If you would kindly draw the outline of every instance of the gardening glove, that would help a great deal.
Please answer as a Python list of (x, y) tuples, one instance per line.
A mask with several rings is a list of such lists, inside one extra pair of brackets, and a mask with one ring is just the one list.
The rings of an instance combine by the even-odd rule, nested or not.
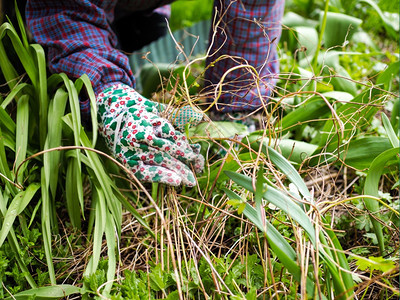
[[(97, 99), (100, 133), (104, 136), (113, 155), (132, 171), (139, 180), (164, 183), (175, 186), (182, 184), (191, 187), (196, 184), (195, 176), (189, 166), (193, 166), (195, 172), (198, 173), (202, 171), (204, 164), (204, 159), (200, 152), (200, 145), (190, 145), (184, 135), (180, 132), (175, 130), (171, 123), (159, 116), (160, 112), (159, 104), (144, 98), (132, 88), (123, 84), (117, 84), (108, 88), (98, 95)], [(179, 119), (179, 112), (174, 119)]]

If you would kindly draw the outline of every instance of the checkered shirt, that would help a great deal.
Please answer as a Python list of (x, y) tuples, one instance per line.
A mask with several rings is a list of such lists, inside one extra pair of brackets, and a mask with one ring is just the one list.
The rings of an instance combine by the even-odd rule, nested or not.
[[(26, 8), (27, 25), (36, 42), (44, 46), (48, 52), (48, 65), (51, 72), (58, 73), (63, 72), (72, 78), (77, 78), (84, 74), (88, 75), (93, 85), (96, 95), (112, 84), (123, 83), (134, 87), (135, 79), (130, 68), (127, 56), (116, 49), (117, 39), (109, 24), (113, 22), (113, 13), (116, 5), (122, 5), (132, 11), (138, 11), (155, 9), (171, 2), (171, 0), (72, 0), (65, 1), (54, 0), (28, 0)], [(262, 97), (258, 97), (251, 72), (245, 69), (239, 69), (229, 73), (225, 80), (227, 84), (223, 86), (225, 92), (219, 101), (228, 105), (221, 108), (225, 111), (252, 110), (260, 106), (270, 94), (279, 65), (277, 60), (276, 47), (281, 31), (280, 22), (284, 6), (284, 0), (242, 0), (238, 1), (222, 0), (215, 0), (216, 12), (223, 19), (218, 28), (217, 38), (212, 46), (213, 50), (220, 49), (208, 59), (209, 63), (216, 61), (218, 57), (230, 56), (235, 58), (221, 59), (206, 71), (207, 84), (209, 88), (217, 84), (223, 74), (233, 67), (245, 62), (255, 67), (259, 74), (260, 82), (259, 86)], [(168, 7), (164, 8), (158, 11), (168, 14)]]

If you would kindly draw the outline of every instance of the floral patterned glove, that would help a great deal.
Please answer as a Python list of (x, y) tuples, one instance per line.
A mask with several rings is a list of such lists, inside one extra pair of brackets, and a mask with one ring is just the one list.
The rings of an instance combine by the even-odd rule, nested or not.
[(100, 133), (104, 136), (113, 155), (132, 171), (139, 180), (164, 183), (175, 186), (182, 184), (191, 187), (196, 184), (195, 176), (189, 166), (192, 165), (196, 173), (201, 172), (204, 165), (204, 157), (199, 153), (200, 149), (199, 145), (190, 145), (184, 135), (178, 131), (165, 119), (159, 116), (159, 104), (146, 99), (129, 86), (122, 84), (117, 84), (108, 88), (98, 95), (97, 99)]

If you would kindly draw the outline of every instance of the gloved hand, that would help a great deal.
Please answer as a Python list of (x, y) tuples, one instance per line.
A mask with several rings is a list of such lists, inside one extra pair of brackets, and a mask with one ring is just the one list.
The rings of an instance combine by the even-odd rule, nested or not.
[(139, 180), (164, 183), (175, 186), (182, 184), (190, 187), (196, 184), (195, 176), (190, 168), (192, 165), (196, 173), (201, 172), (204, 166), (204, 157), (199, 153), (200, 149), (199, 145), (190, 145), (184, 135), (178, 131), (165, 119), (159, 116), (159, 104), (144, 98), (132, 88), (123, 84), (117, 84), (108, 88), (98, 95), (97, 99), (100, 133), (104, 136), (113, 155), (132, 171)]

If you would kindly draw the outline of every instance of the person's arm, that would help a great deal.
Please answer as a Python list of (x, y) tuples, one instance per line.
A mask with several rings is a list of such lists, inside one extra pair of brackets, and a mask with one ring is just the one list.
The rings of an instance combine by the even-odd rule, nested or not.
[(198, 147), (189, 144), (184, 135), (178, 131), (165, 119), (160, 117), (158, 104), (144, 98), (133, 89), (134, 79), (126, 56), (114, 48), (117, 42), (109, 24), (116, 1), (74, 0), (63, 1), (55, 0), (30, 0), (27, 4), (26, 11), (27, 23), (35, 41), (44, 46), (48, 51), (48, 63), (50, 71), (56, 73), (65, 72), (70, 78), (77, 78), (84, 74), (88, 75), (95, 90), (98, 112), (100, 132), (104, 137), (113, 155), (129, 168), (140, 180), (166, 183), (172, 185), (184, 184), (190, 186), (194, 186), (196, 182), (194, 175), (190, 168), (191, 164), (195, 171), (201, 171), (205, 160), (199, 153)]
[(127, 56), (116, 49), (117, 39), (110, 26), (112, 18), (112, 12), (117, 1), (108, 1), (70, 0), (66, 1), (52, 0), (28, 0), (26, 8), (26, 17), (28, 27), (35, 41), (47, 48), (48, 65), (51, 72), (56, 73), (65, 72), (70, 78), (77, 78), (84, 74), (88, 75), (94, 88), (96, 95), (110, 85), (117, 83), (123, 83), (133, 87), (134, 79)]
[[(284, 9), (284, 0), (243, 0), (239, 1), (215, 0), (216, 14), (216, 19), (222, 21), (217, 29), (216, 39), (212, 45), (211, 56), (207, 58), (207, 63), (206, 80), (209, 90), (212, 91), (227, 71), (240, 65), (248, 64), (256, 68), (260, 79), (259, 86), (260, 94), (256, 88), (257, 80), (249, 69), (240, 68), (229, 73), (224, 80), (223, 92), (216, 108), (224, 112), (243, 111), (253, 111), (263, 106), (267, 101), (276, 82), (276, 75), (279, 70), (279, 63), (277, 55), (277, 46), (281, 33), (281, 20)], [(223, 55), (230, 56), (222, 59)]]

